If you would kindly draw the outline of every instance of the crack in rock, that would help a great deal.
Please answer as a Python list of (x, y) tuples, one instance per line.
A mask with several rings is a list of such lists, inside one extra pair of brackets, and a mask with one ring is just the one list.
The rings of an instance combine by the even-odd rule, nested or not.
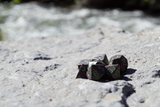
[(24, 53), (24, 57), (29, 59), (38, 60), (49, 60), (53, 59), (48, 56), (48, 55), (38, 51), (36, 52), (28, 52)]
[(37, 57), (32, 60), (51, 60), (53, 58), (43, 57)]
[(143, 77), (156, 78), (160, 78), (160, 70), (156, 69), (155, 70), (149, 71), (147, 71), (149, 72), (145, 74), (147, 75)]
[(134, 93), (135, 93), (135, 87), (131, 84), (127, 82), (123, 82), (123, 83), (119, 85), (118, 81), (116, 85), (115, 83), (116, 86), (121, 86), (123, 87), (118, 90), (121, 94), (122, 93), (121, 99), (122, 97), (121, 102), (125, 107), (128, 107), (127, 101), (126, 101), (129, 96)]
[(159, 78), (160, 76), (160, 70), (153, 70), (152, 73), (152, 77), (155, 78)]
[(108, 86), (107, 83), (105, 87), (106, 91), (107, 92), (100, 94), (100, 100), (99, 100), (95, 103), (98, 103), (99, 106), (101, 106), (105, 104), (108, 107), (123, 107), (121, 106), (126, 107), (128, 107), (127, 100), (128, 97), (135, 92), (135, 87), (131, 84), (127, 82), (121, 81), (116, 81), (108, 83)]

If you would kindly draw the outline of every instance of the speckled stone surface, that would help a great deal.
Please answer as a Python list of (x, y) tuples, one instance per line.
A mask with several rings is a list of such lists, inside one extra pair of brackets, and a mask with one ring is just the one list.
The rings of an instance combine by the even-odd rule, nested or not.
[[(79, 35), (66, 35), (58, 36), (46, 37), (28, 39), (20, 41), (8, 41), (0, 42), (0, 107), (63, 107), (160, 107), (159, 97), (160, 98), (160, 59), (160, 31), (144, 31), (133, 34), (126, 32), (119, 28), (109, 27), (97, 27)], [(107, 54), (108, 59), (109, 58), (114, 55), (124, 55), (128, 60), (128, 70), (119, 80), (108, 82), (100, 82), (84, 79), (75, 79), (78, 72), (77, 64), (83, 59), (90, 59), (100, 54)]]

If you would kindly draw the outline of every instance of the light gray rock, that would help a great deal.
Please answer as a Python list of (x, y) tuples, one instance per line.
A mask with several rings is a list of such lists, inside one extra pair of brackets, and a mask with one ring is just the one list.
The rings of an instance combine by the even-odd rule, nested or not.
[[(159, 107), (160, 103), (158, 98), (160, 98), (160, 79), (159, 81), (160, 74), (160, 55), (159, 57), (160, 49), (160, 31), (144, 31), (133, 34), (125, 32), (121, 28), (107, 27), (97, 27), (79, 35), (68, 35), (47, 37), (27, 39), (22, 41), (10, 41), (0, 42), (0, 107), (42, 107), (46, 106), (53, 107), (129, 107)], [(129, 67), (127, 71), (120, 80), (108, 82), (98, 82), (85, 79), (75, 79), (78, 72), (77, 64), (80, 60), (93, 58), (99, 54), (103, 54), (106, 53), (109, 59), (112, 56), (118, 54), (123, 54), (128, 59)]]

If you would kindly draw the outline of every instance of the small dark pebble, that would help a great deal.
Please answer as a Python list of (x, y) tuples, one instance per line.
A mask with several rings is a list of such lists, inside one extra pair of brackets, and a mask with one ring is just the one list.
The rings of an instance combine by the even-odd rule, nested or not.
[(144, 103), (145, 101), (142, 97), (139, 101), (139, 103)]
[(46, 39), (46, 37), (41, 37), (41, 39)]
[(125, 30), (121, 30), (123, 31), (118, 31), (118, 33), (125, 33)]
[(121, 52), (121, 50), (119, 50), (115, 53), (117, 53)]
[(105, 35), (104, 34), (101, 30), (100, 33), (101, 35)]

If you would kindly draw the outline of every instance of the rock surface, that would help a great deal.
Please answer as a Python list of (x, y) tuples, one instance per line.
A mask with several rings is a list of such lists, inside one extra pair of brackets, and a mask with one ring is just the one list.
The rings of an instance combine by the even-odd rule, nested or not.
[[(42, 107), (46, 106), (55, 107), (129, 107), (159, 107), (160, 90), (160, 58), (159, 54), (160, 50), (160, 31), (144, 31), (134, 34), (128, 33), (119, 28), (107, 27), (97, 27), (90, 30), (83, 34), (68, 36), (70, 35), (46, 37), (28, 39), (21, 41), (10, 41), (0, 42), (0, 107)], [(123, 54), (128, 59), (129, 67), (126, 73), (119, 80), (108, 82), (98, 82), (85, 79), (75, 79), (78, 72), (77, 64), (80, 60), (93, 58), (99, 54), (104, 54), (108, 54), (108, 58), (117, 54)]]

